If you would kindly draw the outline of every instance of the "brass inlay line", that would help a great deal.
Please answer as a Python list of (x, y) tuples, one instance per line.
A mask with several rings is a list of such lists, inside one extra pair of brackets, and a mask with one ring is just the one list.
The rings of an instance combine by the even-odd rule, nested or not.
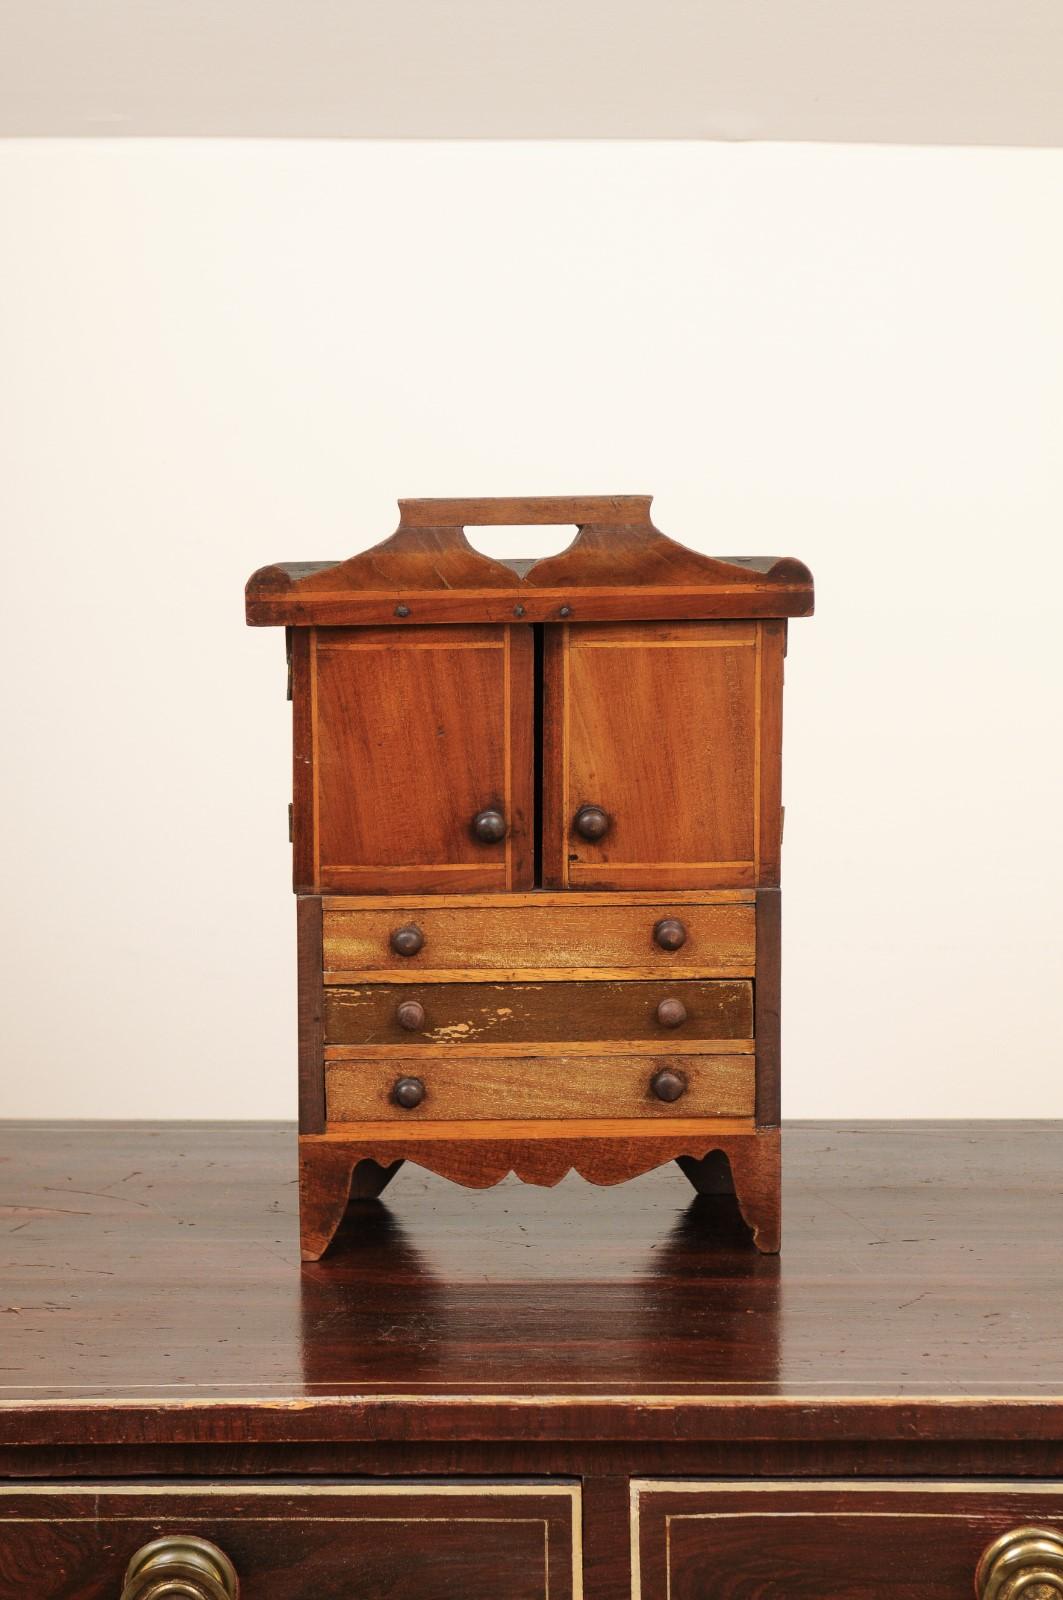
[[(1043, 1394), (1019, 1396), (980, 1391), (970, 1386), (961, 1394), (862, 1395), (850, 1392), (837, 1395), (824, 1383), (821, 1393), (811, 1392), (813, 1384), (800, 1392), (761, 1395), (749, 1393), (750, 1386), (736, 1385), (744, 1391), (737, 1395), (661, 1391), (632, 1393), (624, 1389), (617, 1393), (525, 1394), (498, 1387), (487, 1394), (430, 1394), (429, 1399), (439, 1407), (468, 1406), (553, 1407), (637, 1405), (664, 1412), (678, 1405), (725, 1411), (738, 1408), (793, 1410), (822, 1402), (825, 1393), (830, 1395), (830, 1405), (845, 1408), (903, 1409), (916, 1405), (973, 1409), (974, 1398), (980, 1406), (1005, 1406), (1011, 1409), (1042, 1408), (1046, 1405), (1063, 1406), (1063, 1389), (1047, 1389)], [(167, 1397), (157, 1392), (174, 1384), (147, 1385), (148, 1395), (130, 1395), (119, 1390), (70, 1402), (69, 1409), (93, 1411), (115, 1406), (157, 1406), (165, 1410), (192, 1412), (218, 1406), (268, 1406), (270, 1411), (307, 1409), (307, 1396), (279, 1400), (275, 1395), (214, 1394), (208, 1397)], [(339, 1394), (329, 1391), (309, 1397), (314, 1402), (345, 1409), (370, 1404), (378, 1407), (425, 1402), (425, 1392), (371, 1392), (367, 1386), (356, 1394)], [(50, 1409), (51, 1399), (8, 1398), (4, 1404), (25, 1411)], [(85, 1386), (56, 1386), (48, 1387), (60, 1392)], [(224, 1387), (203, 1383), (196, 1388)], [(37, 1388), (33, 1385), (18, 1385), (11, 1388)], [(461, 1380), (472, 1387), (476, 1380)], [(105, 1391), (106, 1384), (91, 1386)], [(793, 1489), (793, 1482), (781, 1486)]]
[[(429, 1480), (379, 1483), (367, 1482), (314, 1484), (295, 1480), (237, 1486), (231, 1483), (189, 1481), (146, 1485), (143, 1481), (135, 1483), (33, 1482), (4, 1481), (0, 1489), (0, 1497), (15, 1495), (111, 1496), (118, 1497), (175, 1496), (294, 1497), (360, 1498), (392, 1496), (432, 1499), (450, 1497), (474, 1499), (523, 1497), (568, 1499), (573, 1509), (580, 1499), (580, 1486), (574, 1482), (551, 1483), (547, 1481), (491, 1481), (472, 1476), (450, 1483)], [(394, 1520), (427, 1520), (540, 1522), (542, 1518), (473, 1517), (448, 1519), (398, 1519)], [(320, 1520), (381, 1520), (376, 1518), (324, 1518)], [(80, 1517), (56, 1520), (81, 1521)]]

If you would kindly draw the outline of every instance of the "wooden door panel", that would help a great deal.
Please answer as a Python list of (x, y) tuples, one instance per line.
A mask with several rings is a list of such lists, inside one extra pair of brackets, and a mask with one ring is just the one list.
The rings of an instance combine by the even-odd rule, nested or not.
[[(783, 635), (776, 623), (682, 622), (671, 624), (568, 625), (548, 629), (545, 668), (544, 882), (551, 887), (598, 888), (745, 887), (776, 879), (778, 873), (780, 698)], [(573, 823), (583, 805), (600, 806), (609, 816), (608, 832), (598, 841), (581, 838)]]
[(1001, 1535), (1030, 1524), (1063, 1533), (1063, 1484), (896, 1483), (830, 1484), (794, 1486), (767, 1482), (752, 1486), (658, 1481), (631, 1486), (635, 1563), (634, 1600), (824, 1600), (951, 1600), (974, 1594), (974, 1575), (982, 1552)]
[(127, 1563), (142, 1546), (166, 1534), (194, 1535), (222, 1549), (236, 1569), (242, 1600), (436, 1600), (574, 1600), (579, 1494), (571, 1485), (457, 1484), (432, 1487), (417, 1484), (339, 1487), (204, 1485), (79, 1490), (62, 1486), (41, 1494), (6, 1488), (0, 1496), (0, 1600), (118, 1600)]
[[(296, 886), (362, 892), (401, 890), (437, 892), (528, 887), (532, 882), (533, 774), (533, 653), (530, 629), (495, 626), (388, 629), (309, 629), (306, 669), (310, 714), (302, 730), (307, 749), (296, 748), (296, 782), (307, 765), (310, 773), (310, 804), (295, 807), (300, 827), (309, 827), (310, 840), (296, 838)], [(509, 825), (504, 841), (485, 844), (473, 834), (473, 817), (488, 807), (500, 810)]]

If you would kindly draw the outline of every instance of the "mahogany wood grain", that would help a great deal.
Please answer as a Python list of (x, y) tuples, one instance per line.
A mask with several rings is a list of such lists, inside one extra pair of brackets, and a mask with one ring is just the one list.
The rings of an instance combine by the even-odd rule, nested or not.
[(758, 885), (778, 887), (780, 880), (782, 832), (782, 793), (783, 687), (788, 624), (785, 620), (769, 620), (758, 624), (756, 761), (757, 820), (756, 852)]
[[(448, 908), (465, 909), (517, 908), (542, 909), (591, 908), (608, 905), (635, 906), (656, 906), (665, 903), (657, 891), (632, 891), (601, 893), (569, 890), (556, 893), (537, 890), (532, 892), (502, 895), (494, 892), (450, 895), (433, 895), (429, 904), (432, 910)], [(415, 911), (426, 906), (423, 896), (395, 893), (359, 896), (356, 902), (346, 895), (325, 894), (322, 898), (324, 911), (350, 910), (355, 905), (362, 910)], [(666, 903), (671, 907), (689, 905), (755, 905), (755, 890), (744, 889), (686, 890), (669, 891)]]
[[(747, 980), (661, 979), (650, 981), (628, 981), (476, 983), (404, 985), (401, 991), (386, 983), (325, 987), (323, 1007), (326, 1044), (399, 1044), (410, 1052), (445, 1050), (454, 1045), (475, 1046), (482, 1042), (615, 1041), (657, 1039), (667, 1054), (672, 1038), (720, 1040), (753, 1036), (752, 984)], [(401, 1026), (396, 1015), (399, 1002), (413, 999), (423, 1006), (427, 1020), (422, 1034), (411, 1033)], [(677, 997), (686, 1009), (686, 1020), (676, 1029), (662, 1026), (656, 1017), (659, 1003)]]
[(290, 629), (288, 633), (288, 660), (290, 696), (292, 702), (293, 756), (292, 801), (289, 830), (292, 847), (293, 884), (297, 895), (315, 887), (316, 873), (315, 858), (313, 696), (311, 661), (311, 632), (306, 629)]
[(567, 1117), (560, 1121), (412, 1122), (401, 1127), (372, 1122), (331, 1125), (323, 1135), (300, 1136), (300, 1214), (302, 1259), (317, 1260), (328, 1250), (344, 1218), (351, 1176), (366, 1159), (383, 1166), (400, 1161), (414, 1162), (451, 1181), (472, 1188), (492, 1187), (512, 1173), (524, 1183), (553, 1187), (571, 1171), (597, 1186), (620, 1184), (683, 1156), (701, 1162), (712, 1152), (722, 1152), (730, 1167), (737, 1207), (758, 1251), (771, 1254), (780, 1250), (780, 1146), (778, 1130), (757, 1131), (737, 1118), (676, 1118), (666, 1124), (606, 1119), (582, 1125)]
[(322, 914), (320, 897), (298, 896), (297, 901), (297, 946), (298, 980), (297, 999), (299, 1086), (299, 1125), (301, 1133), (320, 1133), (325, 1127), (325, 1097), (322, 1065), (324, 1041), (322, 965)]
[[(755, 1253), (728, 1197), (698, 1197), (666, 1167), (611, 1189), (568, 1178), (551, 1191), (507, 1181), (490, 1197), (448, 1183), (409, 1162), (379, 1201), (358, 1202), (327, 1261), (301, 1269), (291, 1124), (0, 1124), (0, 1227), (2, 1234), (0, 1470), (9, 1477), (243, 1474), (547, 1473), (747, 1476), (1063, 1477), (1063, 1178), (1059, 1123), (941, 1123), (797, 1124), (784, 1129), (787, 1250), (777, 1258)], [(622, 1521), (612, 1592), (625, 1592), (627, 1535)]]
[[(527, 627), (410, 628), (399, 637), (378, 629), (312, 630), (309, 645), (310, 746), (296, 756), (311, 767), (311, 805), (295, 808), (296, 858), (301, 864), (312, 853), (311, 887), (349, 890), (519, 888), (532, 885), (533, 767), (529, 721), (532, 692), (532, 639)], [(497, 807), (508, 823), (507, 837), (498, 843), (481, 841), (474, 832), (473, 819), (485, 807)], [(313, 842), (309, 848), (301, 834), (309, 827)]]
[[(565, 1057), (564, 1052), (538, 1058), (428, 1059), (413, 1051), (407, 1059), (333, 1061), (326, 1066), (326, 1100), (330, 1122), (388, 1121), (402, 1126), (406, 1120), (475, 1120), (509, 1118), (595, 1119), (641, 1116), (663, 1120), (676, 1116), (751, 1117), (754, 1110), (754, 1060), (751, 1056), (691, 1055)], [(398, 1077), (415, 1074), (425, 1083), (426, 1097), (412, 1113), (395, 1104), (392, 1092)], [(654, 1076), (663, 1070), (678, 1073), (684, 1086), (681, 1096), (669, 1104), (657, 1098), (651, 1087)]]
[[(814, 593), (809, 569), (793, 558), (715, 559), (687, 549), (652, 527), (649, 496), (566, 497), (400, 501), (400, 526), (389, 539), (341, 563), (274, 564), (255, 573), (246, 586), (246, 616), (252, 625), (334, 626), (383, 623), (393, 627), (445, 621), (450, 623), (564, 620), (569, 613), (581, 619), (811, 615)], [(575, 523), (579, 532), (566, 552), (532, 563), (526, 572), (480, 554), (464, 538), (465, 525)]]
[[(543, 895), (534, 898), (498, 896), (487, 905), (406, 905), (400, 918), (393, 908), (365, 909), (361, 903), (327, 901), (324, 913), (323, 960), (330, 974), (389, 973), (403, 980), (425, 968), (435, 980), (476, 973), (477, 969), (538, 970), (653, 969), (663, 974), (694, 977), (753, 976), (756, 915), (752, 904), (730, 902), (698, 904), (660, 900), (631, 905), (625, 895), (597, 895), (574, 906), (562, 895)], [(424, 945), (413, 958), (397, 956), (390, 943), (391, 931), (403, 920), (414, 920), (424, 933)], [(670, 916), (682, 921), (686, 937), (676, 950), (663, 950), (653, 937), (657, 922)]]
[[(793, 1487), (776, 1481), (757, 1484), (637, 1482), (631, 1490), (637, 1564), (632, 1600), (701, 1600), (748, 1600), (754, 1596), (780, 1600), (879, 1600), (950, 1600), (974, 1594), (974, 1574), (982, 1551), (1003, 1532), (1033, 1524), (1053, 1529), (1063, 1538), (1063, 1482), (1025, 1489), (1009, 1483), (945, 1483), (927, 1488), (912, 1482), (872, 1482), (856, 1485), (830, 1484)], [(1032, 1590), (1050, 1600), (1051, 1591)]]
[(579, 1589), (578, 1550), (579, 1489), (565, 1484), (427, 1485), (392, 1483), (306, 1487), (292, 1484), (242, 1486), (224, 1481), (217, 1484), (48, 1489), (38, 1493), (0, 1488), (0, 1600), (118, 1600), (127, 1561), (146, 1543), (165, 1534), (193, 1534), (211, 1541), (229, 1557), (239, 1577), (241, 1600), (370, 1600), (382, 1594), (397, 1600), (572, 1600)]
[[(596, 888), (739, 887), (757, 882), (763, 850), (771, 882), (778, 878), (779, 707), (783, 635), (750, 622), (686, 622), (665, 625), (566, 626), (547, 648), (544, 675), (549, 776), (543, 794), (544, 881), (548, 886)], [(600, 840), (583, 839), (573, 825), (581, 806), (599, 805), (609, 817), (609, 829)]]
[(781, 994), (781, 897), (779, 889), (758, 889), (756, 916), (756, 979), (754, 989), (754, 1028), (756, 1043), (756, 1112), (758, 1124), (767, 1127), (779, 1126), (781, 1114), (781, 1033), (780, 1016)]

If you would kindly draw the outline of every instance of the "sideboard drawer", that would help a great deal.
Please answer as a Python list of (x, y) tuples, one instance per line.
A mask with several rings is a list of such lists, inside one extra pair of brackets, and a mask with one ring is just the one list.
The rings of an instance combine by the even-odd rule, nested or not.
[[(754, 1110), (754, 1059), (752, 1055), (649, 1055), (458, 1058), (424, 1057), (412, 1052), (404, 1058), (331, 1061), (326, 1065), (326, 1114), (329, 1124), (371, 1121), (448, 1120), (668, 1117), (752, 1117)], [(421, 1097), (407, 1107), (395, 1091), (403, 1081), (419, 1084)]]
[[(1058, 1578), (1050, 1567), (1056, 1588), (1025, 1585), (1025, 1600), (1048, 1600), (1063, 1591), (1063, 1483), (887, 1482), (805, 1484), (655, 1481), (632, 1484), (633, 1600), (752, 1600), (942, 1600), (1008, 1600), (1009, 1582), (993, 1584), (1010, 1566), (1010, 1577), (1042, 1570), (1058, 1541)], [(1009, 1532), (1021, 1535), (1007, 1549), (979, 1565), (990, 1546)], [(1023, 1530), (1041, 1529), (1050, 1536), (1038, 1547)]]
[(752, 985), (749, 981), (688, 980), (616, 981), (410, 985), (371, 984), (327, 988), (324, 995), (324, 1036), (327, 1044), (403, 1046), (412, 1049), (544, 1041), (658, 1041), (666, 1051), (672, 1040), (747, 1039), (753, 1034)]
[[(611, 970), (624, 969), (703, 976), (751, 976), (755, 966), (755, 909), (751, 897), (687, 902), (682, 898), (591, 896), (542, 896), (500, 897), (496, 903), (434, 906), (404, 898), (392, 906), (367, 908), (334, 898), (323, 901), (323, 962), (326, 973), (390, 974), (402, 981), (419, 972), (448, 976), (469, 971)], [(412, 954), (401, 954), (391, 946), (397, 929), (414, 924), (423, 941)]]
[[(0, 1491), (0, 1600), (123, 1600), (146, 1600), (151, 1591), (151, 1573), (122, 1591), (128, 1564), (137, 1552), (162, 1537), (179, 1535), (209, 1541), (231, 1565), (230, 1579), (238, 1581), (240, 1600), (438, 1600), (572, 1600), (579, 1587), (579, 1489), (571, 1484), (458, 1483), (449, 1484), (265, 1485), (80, 1486), (12, 1487)], [(213, 1589), (204, 1578), (204, 1600), (226, 1600), (227, 1588)], [(195, 1581), (180, 1594), (200, 1600)]]

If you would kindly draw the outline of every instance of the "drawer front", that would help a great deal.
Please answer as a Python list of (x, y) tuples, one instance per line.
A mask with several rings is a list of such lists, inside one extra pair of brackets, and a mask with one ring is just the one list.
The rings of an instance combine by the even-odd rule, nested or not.
[[(752, 902), (686, 903), (681, 900), (635, 901), (613, 898), (548, 896), (540, 903), (430, 907), (418, 903), (359, 910), (327, 899), (323, 913), (323, 955), (326, 974), (394, 974), (400, 981), (424, 973), (442, 977), (465, 971), (519, 972), (576, 969), (591, 971), (618, 969), (704, 977), (751, 976), (755, 967), (755, 911)], [(424, 942), (414, 955), (405, 957), (392, 950), (390, 939), (397, 928), (412, 923), (419, 928)], [(662, 922), (682, 924), (679, 933), (670, 925), (663, 938), (683, 942), (674, 948), (663, 948), (654, 931)]]
[[(659, 1041), (665, 1051), (671, 1040), (746, 1039), (752, 1036), (752, 983), (742, 980), (620, 981), (598, 980), (585, 982), (429, 984), (396, 986), (377, 984), (327, 987), (324, 994), (324, 1031), (326, 1044), (402, 1046), (409, 1051), (530, 1041)], [(671, 1016), (683, 1016), (674, 1026), (662, 1025), (657, 1008), (671, 1001)], [(405, 1027), (399, 1019), (400, 1007), (411, 1024)]]
[[(749, 1117), (754, 1111), (754, 1061), (752, 1055), (606, 1056), (523, 1058), (419, 1058), (413, 1052), (404, 1059), (331, 1062), (326, 1069), (326, 1104), (329, 1123), (424, 1120), (583, 1119), (641, 1117)], [(395, 1099), (396, 1084), (412, 1076), (423, 1086), (423, 1099), (407, 1109)]]
[[(141, 1547), (165, 1535), (206, 1538), (228, 1558), (239, 1584), (240, 1600), (437, 1600), (572, 1600), (578, 1588), (579, 1492), (572, 1485), (459, 1485), (426, 1487), (414, 1484), (337, 1487), (175, 1485), (167, 1489), (56, 1488), (41, 1492), (6, 1488), (0, 1495), (0, 1600), (121, 1600), (127, 1563)], [(140, 1590), (127, 1590), (128, 1600), (146, 1600), (152, 1589), (148, 1575)], [(179, 1593), (195, 1596), (195, 1586)]]
[[(1063, 1484), (885, 1483), (793, 1485), (765, 1482), (757, 1486), (661, 1481), (632, 1484), (633, 1600), (776, 1600), (958, 1600), (962, 1597), (993, 1600), (993, 1562), (985, 1563), (975, 1584), (981, 1554), (1002, 1535), (1034, 1525), (1059, 1540), (1059, 1574), (1055, 1588), (1026, 1587), (1026, 1600), (1054, 1600), (1063, 1590)], [(1006, 1558), (1021, 1571), (1044, 1567), (1044, 1556), (1017, 1539)], [(995, 1591), (995, 1600), (1009, 1600), (1007, 1585)]]

